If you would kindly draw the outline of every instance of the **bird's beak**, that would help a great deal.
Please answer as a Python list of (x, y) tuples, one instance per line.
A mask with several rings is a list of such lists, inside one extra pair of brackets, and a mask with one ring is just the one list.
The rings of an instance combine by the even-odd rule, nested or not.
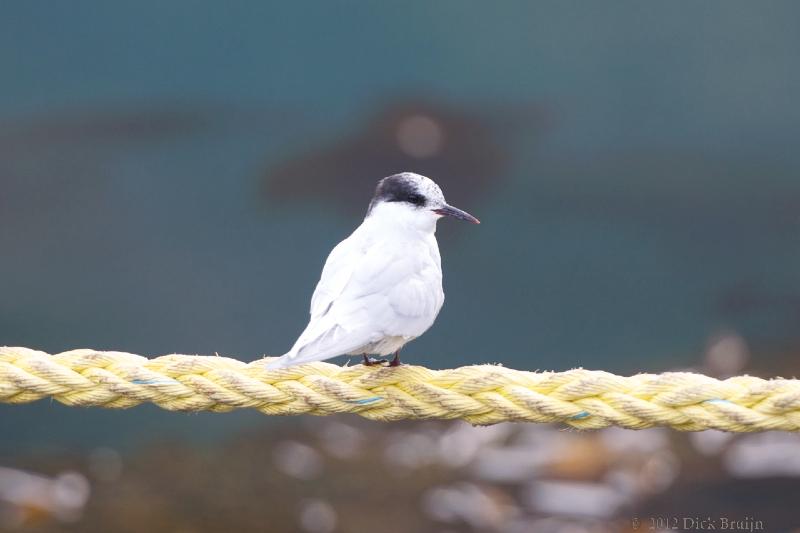
[(462, 210), (452, 206), (445, 204), (442, 208), (433, 209), (433, 211), (438, 214), (444, 216), (448, 216), (467, 221), (476, 224), (480, 224), (480, 221), (476, 218), (468, 213)]

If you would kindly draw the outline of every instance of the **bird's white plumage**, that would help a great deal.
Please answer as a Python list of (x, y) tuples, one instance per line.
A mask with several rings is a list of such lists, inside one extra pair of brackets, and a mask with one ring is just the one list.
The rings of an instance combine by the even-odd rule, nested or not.
[(269, 364), (268, 368), (279, 368), (348, 354), (357, 355), (365, 354), (386, 355), (396, 352), (406, 343), (421, 335), (433, 324), (444, 302), (440, 254), (435, 236), (436, 220), (441, 217), (433, 208), (447, 205), (439, 187), (429, 179), (415, 174), (405, 173), (400, 176), (411, 181), (414, 189), (425, 196), (427, 206), (421, 207), (398, 201), (382, 201), (376, 196), (364, 221), (350, 236), (338, 244), (329, 254), (311, 301), (309, 323), (288, 353)]

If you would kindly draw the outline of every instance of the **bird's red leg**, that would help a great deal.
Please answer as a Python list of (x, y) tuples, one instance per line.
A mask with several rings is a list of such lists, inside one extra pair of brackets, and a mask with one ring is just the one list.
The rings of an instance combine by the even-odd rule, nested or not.
[(390, 367), (397, 367), (402, 365), (402, 364), (399, 357), (399, 349), (396, 353), (395, 351), (394, 357), (390, 363), (389, 364)]

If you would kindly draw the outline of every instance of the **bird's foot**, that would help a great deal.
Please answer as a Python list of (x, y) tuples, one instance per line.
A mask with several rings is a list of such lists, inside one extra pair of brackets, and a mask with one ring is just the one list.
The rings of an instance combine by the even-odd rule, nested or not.
[(375, 359), (364, 355), (363, 358), (363, 364), (366, 366), (371, 366), (380, 365), (386, 362), (388, 362), (384, 359)]
[(397, 353), (389, 364), (390, 367), (398, 367), (403, 365), (404, 364), (400, 361), (398, 353)]

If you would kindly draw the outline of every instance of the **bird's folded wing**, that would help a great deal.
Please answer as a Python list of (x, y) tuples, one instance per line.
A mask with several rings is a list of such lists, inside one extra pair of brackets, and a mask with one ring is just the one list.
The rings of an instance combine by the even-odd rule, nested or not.
[(327, 314), (336, 302), (338, 308), (374, 294), (386, 294), (400, 282), (409, 277), (414, 271), (413, 255), (386, 243), (364, 241), (357, 232), (347, 239), (339, 243), (329, 255), (311, 301), (310, 313), (312, 321)]
[(355, 269), (367, 251), (355, 233), (339, 243), (330, 253), (323, 268), (322, 273), (311, 300), (310, 313), (312, 320), (327, 313), (332, 303), (343, 291), (350, 279)]
[(377, 245), (362, 251), (337, 246), (329, 257), (312, 301), (310, 322), (289, 352), (281, 358), (281, 366), (321, 360), (353, 352), (366, 345), (381, 339), (394, 326), (398, 316), (392, 305), (391, 296), (394, 288), (407, 277), (412, 266), (402, 256), (394, 259)]

